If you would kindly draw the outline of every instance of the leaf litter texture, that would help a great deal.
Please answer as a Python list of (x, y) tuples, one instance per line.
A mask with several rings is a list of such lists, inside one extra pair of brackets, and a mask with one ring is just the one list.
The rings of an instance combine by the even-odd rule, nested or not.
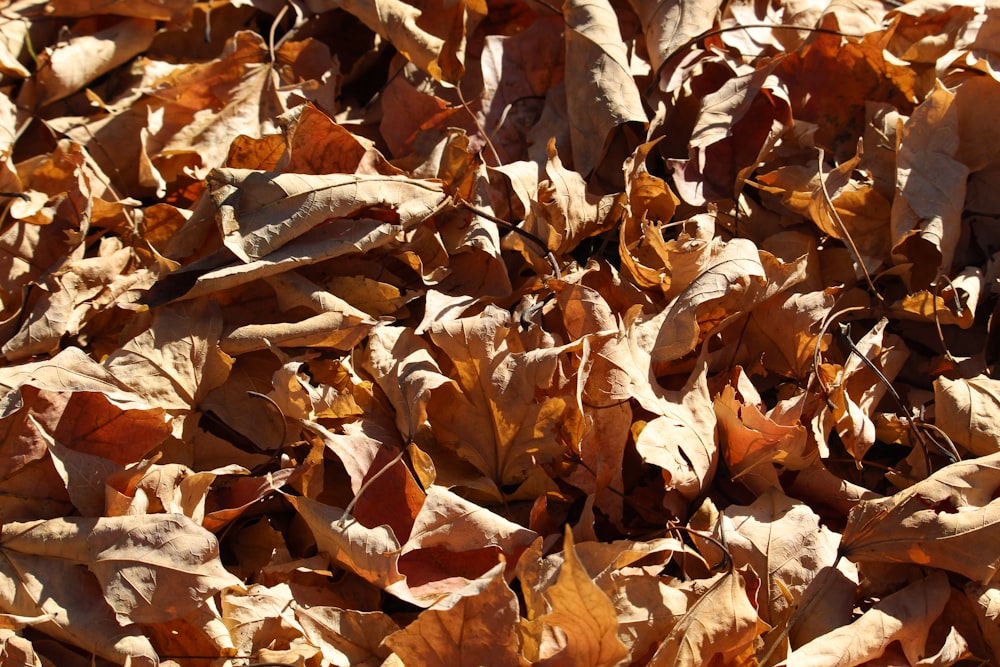
[(972, 665), (1000, 663), (998, 303), (1000, 143), (991, 109), (1000, 101), (1000, 6), (993, 2), (521, 2), (517, 0), (50, 2), (15, 0), (0, 14), (0, 651), (2, 664), (48, 665), (674, 665)]

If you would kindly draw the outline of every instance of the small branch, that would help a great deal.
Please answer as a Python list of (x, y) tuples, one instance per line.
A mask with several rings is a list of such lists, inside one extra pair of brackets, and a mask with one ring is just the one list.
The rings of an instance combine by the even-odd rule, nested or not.
[(514, 224), (476, 207), (463, 200), (458, 199), (457, 203), (468, 210), (505, 228), (536, 244), (553, 269), (553, 274), (556, 279), (561, 279), (562, 277), (556, 258), (543, 241), (535, 235), (521, 228)]

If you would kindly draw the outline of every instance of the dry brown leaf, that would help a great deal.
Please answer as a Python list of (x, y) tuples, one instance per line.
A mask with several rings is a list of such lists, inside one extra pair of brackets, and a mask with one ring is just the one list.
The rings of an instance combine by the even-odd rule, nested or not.
[(491, 146), (497, 153), (501, 169), (513, 167), (517, 161), (527, 158), (527, 134), (541, 114), (545, 94), (562, 78), (565, 53), (561, 36), (563, 24), (559, 18), (542, 16), (523, 31), (510, 36), (492, 35), (486, 37), (481, 62), (484, 89), (482, 98), (481, 123)]
[(938, 87), (917, 108), (901, 129), (899, 137), (897, 187), (898, 194), (893, 203), (891, 215), (892, 229), (892, 251), (899, 261), (913, 262), (912, 289), (924, 288), (935, 279), (939, 271), (949, 271), (958, 241), (956, 225), (960, 217), (969, 170), (956, 156), (959, 142), (954, 94), (942, 87)]
[(617, 638), (618, 624), (617, 615), (611, 601), (593, 582), (581, 563), (575, 549), (572, 534), (568, 526), (564, 534), (564, 558), (555, 584), (546, 589), (545, 597), (551, 610), (537, 619), (534, 628), (553, 627), (557, 630), (552, 636), (547, 633), (540, 636), (539, 664), (555, 667), (578, 665), (605, 667), (617, 664), (627, 655), (627, 647)]
[(503, 576), (505, 564), (502, 562), (463, 589), (439, 601), (404, 629), (387, 636), (383, 642), (406, 664), (447, 664), (459, 667), (475, 667), (488, 664), (500, 667), (519, 667), (527, 663), (519, 657), (519, 644), (516, 630), (519, 621), (518, 604), (514, 594), (506, 584)]
[(889, 498), (862, 501), (850, 514), (842, 538), (841, 553), (858, 562), (865, 561), (920, 564), (955, 572), (982, 583), (989, 582), (1000, 565), (1000, 556), (986, 545), (993, 544), (1000, 532), (1000, 500), (995, 499), (1000, 485), (1000, 454), (994, 454), (951, 464)]
[(820, 524), (820, 518), (809, 507), (775, 490), (763, 494), (750, 506), (733, 505), (725, 509), (725, 528), (726, 542), (736, 562), (747, 563), (755, 571), (760, 582), (757, 592), (757, 607), (759, 618), (774, 628), (788, 628), (792, 615), (799, 609), (808, 610), (808, 614), (796, 618), (791, 635), (798, 645), (850, 622), (857, 579), (852, 580), (836, 567), (839, 536)]
[(396, 409), (396, 425), (403, 437), (412, 440), (427, 419), (427, 405), (433, 390), (454, 381), (442, 374), (440, 367), (434, 359), (429, 345), (407, 328), (382, 326), (375, 329), (369, 337), (364, 366), (376, 380)]
[(308, 0), (307, 4), (312, 12), (321, 12), (333, 9), (342, 9), (354, 15), (370, 29), (390, 41), (401, 54), (439, 81), (456, 82), (464, 72), (467, 31), (472, 31), (487, 11), (485, 3), (480, 0), (466, 0), (446, 5), (440, 3), (417, 1), (414, 5), (398, 0)]
[(45, 12), (51, 16), (91, 16), (97, 14), (107, 14), (136, 17), (183, 23), (190, 17), (195, 0), (143, 0), (139, 1), (129, 0), (54, 0), (46, 3)]
[(694, 582), (694, 589), (697, 597), (663, 640), (648, 664), (654, 667), (691, 667), (711, 664), (720, 659), (724, 665), (751, 649), (754, 641), (761, 630), (755, 608), (748, 596), (744, 576), (737, 571), (718, 574), (708, 581)]
[(326, 554), (336, 563), (372, 583), (404, 599), (411, 599), (405, 592), (405, 577), (399, 572), (398, 565), (400, 544), (390, 527), (384, 525), (369, 529), (340, 509), (323, 504), (304, 497), (288, 496), (289, 500), (309, 527), (315, 538), (318, 549)]
[(652, 69), (657, 75), (666, 58), (673, 55), (678, 48), (712, 28), (723, 5), (719, 0), (702, 0), (698, 2), (680, 2), (679, 0), (667, 2), (657, 2), (649, 0), (630, 0), (630, 4), (640, 20)]
[(482, 315), (430, 326), (430, 340), (449, 360), (454, 383), (443, 384), (432, 391), (428, 407), (428, 419), (438, 441), (453, 449), (483, 475), (488, 486), (484, 489), (498, 500), (502, 497), (502, 486), (524, 482), (536, 465), (554, 460), (565, 450), (564, 432), (576, 417), (574, 406), (558, 385), (559, 349), (522, 351), (508, 314), (491, 306)]
[[(813, 429), (817, 442), (825, 443), (827, 434), (834, 428), (849, 451), (859, 462), (875, 441), (874, 410), (888, 391), (888, 387), (857, 354), (851, 354), (842, 368), (821, 368), (817, 371), (826, 376), (824, 380), (829, 399), (814, 419)], [(888, 318), (883, 318), (859, 340), (854, 342), (856, 349), (891, 383), (902, 368), (909, 354), (899, 337), (887, 332)]]
[(368, 612), (324, 606), (306, 606), (296, 605), (295, 615), (311, 644), (320, 648), (334, 665), (346, 667), (379, 667), (385, 664), (391, 652), (384, 642), (390, 636), (398, 630), (398, 626), (389, 615), (379, 612)]
[[(647, 120), (637, 86), (630, 70), (628, 57), (611, 3), (604, 0), (568, 0), (562, 9), (567, 27), (565, 77), (571, 84), (567, 89), (567, 104), (574, 169), (586, 178), (596, 169), (600, 172), (603, 161), (622, 160), (632, 152), (644, 133)], [(619, 170), (610, 185), (622, 179)]]
[(916, 664), (927, 655), (926, 646), (931, 625), (943, 611), (950, 593), (947, 577), (942, 573), (934, 573), (880, 600), (853, 623), (841, 626), (793, 651), (782, 664), (786, 667), (849, 667), (865, 664), (882, 656), (893, 642), (900, 642), (907, 664)]
[(155, 312), (150, 327), (137, 335), (105, 360), (104, 366), (114, 376), (154, 404), (173, 411), (187, 411), (197, 406), (210, 390), (222, 384), (228, 375), (233, 363), (232, 358), (218, 347), (223, 323), (217, 305), (206, 300), (175, 305)]
[(383, 209), (403, 229), (411, 228), (435, 212), (445, 199), (440, 187), (432, 182), (391, 176), (279, 174), (246, 170), (218, 169), (209, 176), (213, 200), (220, 213), (221, 225), (227, 247), (245, 262), (259, 260), (325, 222)]
[(156, 22), (148, 18), (125, 18), (93, 33), (74, 36), (42, 54), (36, 82), (39, 105), (50, 104), (75, 93), (100, 76), (116, 68), (150, 47), (156, 32)]
[(1000, 447), (1000, 424), (996, 422), (1000, 407), (1000, 381), (983, 376), (953, 379), (942, 376), (934, 380), (935, 422), (952, 440), (977, 456), (986, 456), (997, 452)]
[(764, 294), (766, 274), (757, 248), (752, 243), (735, 240), (721, 247), (705, 265), (697, 277), (662, 311), (641, 324), (645, 327), (657, 331), (650, 352), (654, 364), (676, 360), (694, 350), (702, 336), (714, 325), (742, 308), (747, 308), (759, 300)]
[(302, 643), (305, 632), (296, 618), (296, 603), (291, 589), (286, 583), (270, 587), (257, 584), (248, 587), (230, 586), (221, 592), (221, 607), (222, 619), (237, 651), (242, 655), (255, 654), (260, 648), (278, 644), (291, 644)]
[[(183, 667), (190, 661), (396, 667), (411, 663), (740, 666), (789, 664), (950, 665), (996, 658), (996, 441), (992, 379), (997, 376), (1000, 132), (991, 112), (1000, 102), (1000, 10), (986, 3), (914, 0), (890, 11), (878, 0), (597, 1), (461, 0), (12, 1), (0, 13), (0, 544), (0, 662), (86, 667), (95, 662)], [(948, 463), (950, 446), (983, 458)]]
[(816, 457), (817, 452), (809, 446), (807, 429), (799, 423), (782, 423), (759, 409), (760, 397), (739, 395), (736, 388), (730, 383), (713, 401), (718, 422), (719, 440), (727, 464), (735, 479), (747, 473), (757, 466), (767, 464), (776, 464), (790, 470), (797, 470), (808, 466)]
[[(218, 561), (218, 543), (214, 536), (182, 515), (160, 514), (140, 517), (76, 518), (5, 524), (0, 542), (7, 563), (21, 572), (16, 578), (20, 586), (32, 586), (30, 572), (37, 571), (57, 578), (46, 582), (48, 586), (58, 585), (58, 577), (66, 575), (66, 569), (88, 570), (100, 584), (104, 598), (121, 623), (137, 622), (158, 623), (190, 613), (220, 589), (237, 581)], [(70, 604), (79, 604), (78, 593), (65, 590)], [(60, 605), (60, 595), (54, 595), (53, 604)]]

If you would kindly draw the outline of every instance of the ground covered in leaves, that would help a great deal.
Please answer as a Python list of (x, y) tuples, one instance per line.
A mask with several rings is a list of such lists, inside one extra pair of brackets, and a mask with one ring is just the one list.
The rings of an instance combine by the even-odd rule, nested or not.
[(150, 665), (449, 666), (1000, 665), (1000, 382), (997, 378), (1000, 252), (1000, 5), (993, 0), (919, 0), (898, 6), (870, 0), (563, 0), (162, 0), (14, 0), (0, 9), (0, 353), (0, 663), (31, 666)]

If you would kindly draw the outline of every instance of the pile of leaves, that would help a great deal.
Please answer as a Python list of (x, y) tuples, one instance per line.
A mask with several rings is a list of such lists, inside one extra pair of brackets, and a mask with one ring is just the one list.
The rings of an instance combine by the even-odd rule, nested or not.
[(1000, 4), (992, 0), (918, 0), (897, 6), (874, 0), (478, 0), (14, 0), (0, 9), (0, 353), (0, 662), (5, 665), (470, 665), (510, 666), (711, 665), (975, 665), (1000, 663), (1000, 383), (996, 377), (1000, 318)]

